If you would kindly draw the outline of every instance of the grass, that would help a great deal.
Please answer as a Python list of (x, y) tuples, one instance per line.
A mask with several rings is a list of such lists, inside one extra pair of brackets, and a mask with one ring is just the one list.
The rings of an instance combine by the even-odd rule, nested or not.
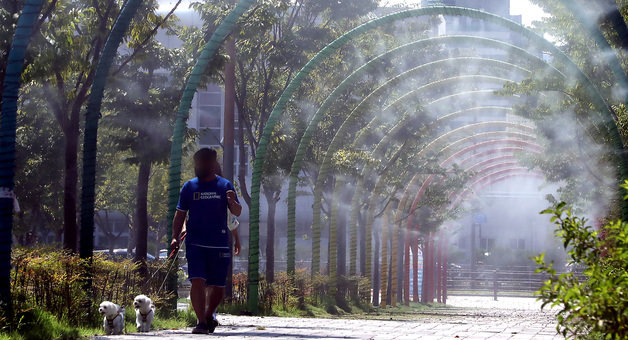
[[(435, 309), (448, 308), (441, 304), (424, 304), (411, 302), (409, 306), (399, 304), (395, 307), (380, 308), (360, 305), (350, 302), (341, 308), (332, 304), (327, 305), (323, 302), (319, 305), (306, 304), (300, 308), (293, 306), (275, 306), (264, 314), (270, 316), (304, 318), (302, 317), (323, 318), (369, 319), (378, 320), (403, 319), (407, 320), (420, 318), (433, 313)], [(100, 335), (104, 333), (100, 324), (96, 327), (77, 327), (71, 326), (63, 320), (59, 320), (50, 314), (37, 309), (32, 309), (22, 313), (16, 332), (0, 332), (0, 340), (73, 340), (86, 339), (96, 335)], [(196, 325), (196, 317), (194, 312), (191, 308), (185, 311), (179, 311), (175, 316), (167, 317), (156, 316), (153, 323), (153, 330), (174, 329), (180, 329)], [(135, 333), (135, 313), (133, 308), (127, 308), (125, 315), (126, 333)], [(221, 306), (220, 312), (237, 315), (241, 313), (246, 306), (231, 304)]]
[[(0, 340), (73, 340), (86, 339), (96, 335), (104, 335), (104, 330), (100, 327), (77, 327), (71, 326), (66, 322), (38, 309), (32, 309), (21, 313), (18, 317), (19, 321), (17, 326), (17, 330), (10, 332), (5, 331), (0, 333)], [(153, 322), (153, 329), (157, 330), (166, 329), (179, 329), (195, 325), (197, 320), (194, 313), (191, 309), (187, 311), (180, 311), (173, 317), (166, 318), (157, 316)], [(135, 312), (131, 307), (125, 314), (126, 333), (132, 333), (136, 331), (135, 318)]]
[(82, 338), (80, 329), (69, 325), (63, 320), (59, 320), (49, 313), (36, 309), (31, 309), (19, 313), (17, 317), (18, 318), (17, 329), (9, 333), (0, 333), (0, 339), (29, 340), (43, 340), (54, 339), (69, 340)]

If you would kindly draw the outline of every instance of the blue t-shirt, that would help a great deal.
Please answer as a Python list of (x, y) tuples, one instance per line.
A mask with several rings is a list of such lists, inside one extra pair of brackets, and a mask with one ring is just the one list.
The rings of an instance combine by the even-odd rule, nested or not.
[(185, 183), (181, 190), (177, 209), (188, 213), (186, 244), (217, 248), (229, 248), (228, 235), (229, 231), (227, 225), (227, 212), (228, 206), (226, 192), (232, 190), (235, 192), (234, 186), (227, 179), (217, 176), (214, 180), (207, 182), (202, 182), (195, 178)]

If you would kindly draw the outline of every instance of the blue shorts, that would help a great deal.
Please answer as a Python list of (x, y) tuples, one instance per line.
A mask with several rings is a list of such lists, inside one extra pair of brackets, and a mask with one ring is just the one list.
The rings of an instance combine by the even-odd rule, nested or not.
[(186, 256), (188, 263), (188, 276), (190, 280), (199, 278), (204, 279), (207, 286), (214, 286), (225, 287), (226, 281), (229, 266), (231, 262), (231, 251), (227, 248), (210, 248), (193, 245), (186, 245)]

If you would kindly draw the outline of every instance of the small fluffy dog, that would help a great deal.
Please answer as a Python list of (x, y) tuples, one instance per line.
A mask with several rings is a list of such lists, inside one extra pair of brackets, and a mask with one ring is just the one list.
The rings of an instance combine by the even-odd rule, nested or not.
[(151, 327), (154, 316), (155, 307), (152, 303), (151, 299), (144, 295), (137, 295), (134, 300), (134, 306), (136, 313), (136, 324), (138, 332), (149, 332)]
[(125, 311), (124, 307), (120, 307), (120, 306), (108, 301), (105, 301), (100, 304), (99, 309), (100, 314), (104, 316), (103, 325), (106, 335), (118, 335), (123, 333), (124, 325), (124, 315)]

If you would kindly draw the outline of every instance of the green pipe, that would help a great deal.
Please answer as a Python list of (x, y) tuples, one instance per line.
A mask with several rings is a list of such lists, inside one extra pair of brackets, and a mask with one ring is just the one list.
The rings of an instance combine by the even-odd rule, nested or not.
[[(296, 193), (298, 180), (306, 150), (310, 143), (315, 129), (325, 113), (342, 93), (347, 88), (357, 80), (361, 79), (371, 68), (379, 66), (379, 61), (395, 54), (413, 50), (419, 48), (425, 48), (434, 42), (457, 44), (470, 41), (480, 45), (501, 49), (524, 57), (534, 64), (549, 68), (552, 73), (562, 76), (560, 72), (546, 63), (541, 59), (518, 47), (492, 39), (468, 36), (446, 36), (440, 37), (423, 39), (400, 46), (376, 57), (363, 65), (342, 81), (324, 101), (311, 119), (297, 149), (291, 170), (288, 194), (288, 236), (293, 235), (296, 228)], [(397, 83), (417, 73), (445, 63), (457, 66), (456, 62), (463, 62), (467, 60), (479, 60), (492, 63), (496, 66), (508, 66), (529, 73), (529, 71), (518, 66), (494, 59), (466, 57), (468, 58), (451, 58), (427, 63), (399, 75), (380, 87), (379, 90)], [(289, 237), (287, 250), (288, 266), (288, 272), (294, 272), (294, 242)], [(312, 254), (312, 274), (318, 273), (320, 264), (320, 252)], [(313, 227), (313, 244), (320, 244), (320, 230)], [(364, 106), (372, 96), (371, 95), (361, 102), (359, 106)], [(314, 221), (321, 218), (314, 215)]]
[(101, 116), (101, 106), (110, 69), (119, 47), (142, 0), (128, 0), (124, 5), (114, 23), (101, 53), (95, 73), (93, 83), (91, 87), (86, 110), (84, 139), (83, 146), (83, 160), (82, 183), (80, 221), (80, 242), (79, 253), (81, 258), (88, 259), (93, 257), (94, 239), (95, 184), (96, 170), (98, 123)]
[[(351, 276), (356, 275), (357, 239), (357, 231), (358, 207), (360, 203), (359, 198), (361, 197), (361, 193), (354, 195), (352, 201), (351, 219), (349, 224), (350, 238), (350, 267), (349, 272)], [(489, 106), (485, 107), (475, 107), (457, 111), (439, 118), (441, 124), (445, 122), (445, 120), (451, 120), (468, 113), (472, 111), (484, 110), (505, 111), (513, 111), (512, 108), (502, 107), (494, 107)], [(332, 209), (337, 206), (339, 193), (342, 188), (341, 184), (345, 182), (337, 179), (333, 194), (332, 201)], [(337, 208), (332, 213), (330, 224), (330, 230), (334, 229), (337, 217)], [(357, 182), (356, 189), (361, 188), (363, 184), (362, 177), (359, 177)], [(401, 207), (406, 206), (403, 197), (400, 202)], [(394, 126), (391, 130), (395, 130)], [(354, 143), (352, 146), (358, 145)], [(376, 119), (371, 120), (376, 122)], [(368, 128), (363, 129), (368, 131)]]
[[(182, 150), (184, 139), (184, 134), (193, 98), (210, 61), (211, 61), (226, 38), (233, 30), (237, 21), (256, 1), (252, 0), (241, 0), (235, 7), (220, 23), (202, 50), (187, 80), (177, 112), (174, 125), (169, 165), (168, 210), (168, 221), (173, 221), (179, 196), (181, 181)], [(253, 268), (249, 267), (249, 279), (250, 283), (248, 292), (250, 311), (256, 313), (258, 309), (258, 282), (259, 278), (258, 267), (258, 247), (251, 250), (248, 256), (255, 259), (248, 264), (254, 264)], [(169, 222), (167, 235), (172, 236), (172, 226)], [(259, 204), (259, 187), (258, 192), (258, 199), (257, 204)], [(257, 238), (254, 242), (259, 243)]]
[[(369, 254), (371, 241), (369, 232), (372, 232), (373, 221), (373, 212), (381, 191), (383, 188), (378, 179), (371, 193), (368, 203), (366, 222), (366, 247), (367, 251), (365, 277), (369, 278), (371, 271), (370, 265), (371, 263)], [(486, 132), (463, 138), (451, 143), (451, 146), (455, 146), (461, 143), (464, 143), (476, 138), (486, 137), (491, 138), (507, 135), (512, 137), (529, 138), (530, 135), (509, 131), (500, 131), (496, 132)], [(442, 141), (451, 136), (460, 133), (464, 134), (468, 130), (472, 129), (480, 125), (494, 125), (515, 126), (516, 124), (501, 122), (490, 122), (490, 124), (480, 123), (465, 126), (449, 132), (436, 138)], [(364, 178), (366, 177), (366, 168), (359, 178), (353, 202), (357, 201), (357, 206), (359, 206), (359, 195), (361, 195), (365, 184)], [(374, 155), (381, 153), (383, 147), (388, 144), (391, 134), (384, 137), (378, 144), (373, 152)], [(424, 147), (416, 157), (418, 160), (431, 148), (436, 146), (437, 144), (433, 142)], [(441, 152), (450, 148), (450, 145), (446, 145)], [(379, 174), (379, 179), (384, 174)], [(352, 210), (357, 208), (352, 206)]]
[(15, 150), (18, 101), (22, 73), (26, 51), (32, 36), (34, 27), (39, 17), (42, 5), (42, 0), (26, 0), (21, 13), (18, 19), (8, 55), (4, 79), (4, 88), (2, 92), (2, 103), (0, 121), (0, 172), (0, 189), (2, 193), (0, 200), (0, 305), (2, 309), (4, 318), (9, 319), (13, 318), (13, 309), (11, 295), (11, 252), (13, 217), (13, 198), (15, 163)]
[[(306, 149), (311, 141), (312, 135), (324, 113), (351, 83), (353, 81), (360, 78), (373, 65), (377, 65), (377, 61), (390, 55), (432, 43), (436, 38), (442, 42), (459, 43), (471, 40), (478, 44), (499, 48), (516, 53), (539, 65), (549, 68), (551, 72), (560, 77), (565, 77), (562, 73), (546, 63), (541, 59), (517, 47), (494, 40), (484, 38), (461, 36), (444, 37), (424, 39), (404, 45), (380, 55), (361, 67), (344, 80), (325, 100), (308, 125), (305, 133), (301, 140), (294, 159), (290, 175), (290, 183), (288, 193), (288, 234), (292, 235), (296, 226), (296, 187)], [(370, 94), (359, 104), (359, 108), (366, 106), (374, 95), (388, 86), (392, 86), (412, 75), (419, 72), (436, 66), (442, 62), (447, 64), (469, 60), (480, 60), (504, 67), (509, 66), (524, 72), (531, 73), (528, 70), (506, 62), (491, 59), (466, 57), (468, 58), (454, 58), (436, 61), (421, 65), (403, 73), (393, 78)], [(317, 273), (320, 265), (320, 223), (316, 223), (320, 218), (320, 210), (314, 208), (313, 238), (312, 273)], [(288, 272), (294, 272), (294, 243), (288, 239)], [(318, 195), (322, 195), (322, 191)]]
[[(357, 233), (357, 218), (360, 205), (360, 199), (362, 196), (366, 169), (363, 169), (362, 173), (358, 178), (358, 179), (352, 200), (351, 209), (351, 220), (349, 226), (351, 233), (352, 240), (356, 237), (355, 233)], [(357, 245), (357, 241), (351, 241), (350, 269), (350, 273), (355, 274), (356, 257)], [(367, 255), (365, 261), (365, 273), (360, 273), (364, 276), (370, 279), (370, 265), (371, 263), (369, 253), (370, 255), (371, 246), (370, 242), (366, 242), (365, 247)], [(444, 115), (442, 119), (454, 119), (456, 115), (465, 113), (475, 109), (474, 107), (469, 109), (463, 110)], [(380, 145), (384, 145), (389, 142), (386, 140), (382, 140), (373, 152), (372, 155), (378, 154)], [(391, 129), (391, 131), (400, 129), (404, 124), (397, 124), (396, 128)], [(365, 233), (369, 238), (369, 230), (372, 231), (367, 224)], [(389, 138), (395, 134), (389, 131), (386, 135)], [(491, 109), (497, 109), (494, 107), (487, 107)]]
[[(319, 170), (315, 186), (313, 208), (313, 222), (312, 226), (313, 234), (313, 240), (312, 265), (313, 273), (317, 273), (316, 269), (318, 268), (320, 261), (321, 206), (323, 189), (323, 185), (331, 166), (331, 159), (333, 155), (330, 151), (326, 156)], [(435, 87), (446, 85), (452, 82), (458, 82), (462, 79), (464, 80), (477, 81), (478, 79), (505, 82), (510, 81), (507, 79), (488, 76), (473, 75), (471, 76), (458, 76), (437, 81), (430, 83), (410, 92), (412, 94)], [(345, 132), (360, 118), (359, 111), (353, 111), (354, 114), (349, 116), (342, 124), (339, 131)], [(337, 133), (329, 145), (328, 150), (336, 150), (344, 143)], [(293, 172), (291, 178), (291, 184), (293, 176), (298, 178), (297, 176), (300, 171), (300, 166), (303, 159), (295, 157), (295, 161), (293, 164)], [(382, 110), (385, 112), (395, 107), (395, 105), (399, 100)], [(299, 145), (301, 146), (309, 144), (309, 140)], [(299, 168), (295, 170), (294, 163), (298, 164)], [(289, 195), (290, 199), (296, 200), (296, 196), (292, 197)], [(295, 183), (295, 188), (290, 188), (296, 191), (296, 180)], [(318, 124), (311, 124), (309, 127), (314, 126)], [(305, 134), (301, 141), (302, 143), (305, 138)], [(291, 205), (296, 207), (296, 202)]]
[[(351, 220), (349, 225), (350, 233), (350, 275), (355, 275), (356, 269), (357, 231), (357, 221), (359, 201), (352, 200), (352, 205)], [(321, 167), (319, 171), (319, 179), (321, 173), (327, 174), (331, 166), (331, 159), (335, 151), (339, 148), (340, 144), (334, 142), (341, 139), (335, 137), (339, 136), (343, 129), (341, 125), (341, 128), (335, 136), (328, 149)], [(497, 107), (478, 107), (457, 111), (440, 117), (435, 123), (442, 124), (473, 111), (481, 109), (490, 110), (498, 110), (502, 109), (511, 111), (513, 109)], [(338, 193), (341, 188), (343, 181), (336, 179), (337, 182), (335, 186), (332, 198), (330, 226), (330, 232), (336, 230), (338, 209), (333, 209), (337, 206), (338, 200)], [(393, 127), (386, 135), (389, 136), (395, 136), (397, 132), (405, 126), (405, 123), (413, 117), (409, 116)], [(361, 195), (361, 188), (363, 184), (363, 176), (359, 176), (356, 190), (360, 189), (354, 196), (355, 200)], [(321, 196), (316, 196), (317, 191), (315, 189), (314, 206), (319, 201), (318, 208), (320, 209)], [(316, 185), (322, 187), (322, 183), (317, 182)], [(312, 245), (320, 247), (320, 243)], [(376, 122), (375, 118), (370, 122)], [(359, 145), (353, 142), (353, 146)], [(317, 229), (320, 230), (320, 223)], [(330, 261), (334, 260), (330, 258)]]
[[(565, 8), (571, 11), (576, 19), (582, 24), (602, 51), (602, 56), (606, 61), (614, 75), (616, 80), (624, 91), (628, 90), (628, 76), (622, 66), (622, 63), (617, 54), (621, 52), (613, 49), (602, 33), (597, 23), (593, 21), (592, 15), (587, 15), (578, 1), (559, 0)], [(619, 184), (623, 183), (624, 180), (628, 179), (628, 156), (625, 151), (625, 142), (622, 137), (617, 128), (617, 116), (613, 114), (614, 119), (613, 124), (615, 128), (610, 128), (611, 136), (612, 141), (618, 153), (616, 156), (618, 164), (617, 174)], [(628, 201), (624, 199), (620, 199), (622, 220), (628, 221)], [(624, 104), (628, 104), (628, 98), (623, 98)]]
[[(493, 59), (470, 57), (461, 57), (459, 58), (451, 58), (427, 63), (404, 72), (387, 81), (368, 95), (352, 112), (349, 116), (353, 116), (354, 112), (358, 112), (374, 97), (390, 87), (394, 84), (398, 84), (401, 81), (414, 75), (425, 68), (431, 68), (439, 66), (441, 64), (454, 66), (461, 62), (484, 63), (496, 67), (506, 67), (518, 70), (529, 75), (530, 71), (516, 65)], [(359, 211), (358, 207), (360, 194), (358, 193), (353, 197), (351, 206), (354, 207), (351, 212), (351, 217), (349, 226), (350, 234), (350, 259), (349, 272), (350, 276), (356, 275), (357, 253), (357, 222)], [(363, 131), (369, 131), (378, 119), (378, 117), (374, 117), (366, 128), (362, 130), (352, 145), (359, 145)], [(291, 215), (289, 209), (289, 216), (294, 217), (291, 222), (289, 217), (288, 230), (295, 227), (294, 214), (294, 208)], [(289, 196), (288, 201), (289, 206), (296, 207), (296, 196)], [(332, 215), (330, 223), (330, 231), (334, 228), (336, 217), (332, 210)], [(288, 270), (290, 271), (290, 263), (294, 263), (294, 256), (291, 261), (291, 254), (290, 249), (288, 252)], [(361, 178), (358, 178), (358, 184), (355, 189), (361, 188)], [(494, 107), (482, 107), (477, 109), (497, 109)], [(336, 200), (336, 190), (332, 200)], [(312, 244), (320, 247), (320, 242)], [(296, 186), (288, 191), (294, 190), (296, 194)], [(326, 155), (331, 154), (328, 148)], [(332, 203), (332, 209), (336, 204)], [(338, 185), (336, 185), (336, 189), (339, 190)], [(288, 243), (288, 250), (290, 247), (290, 243)], [(542, 63), (544, 61), (537, 59)]]
[[(457, 7), (435, 6), (398, 12), (375, 19), (361, 25), (344, 34), (325, 47), (312, 58), (306, 64), (295, 76), (286, 88), (275, 105), (267, 121), (259, 142), (254, 164), (251, 189), (252, 204), (250, 218), (250, 236), (252, 241), (249, 249), (257, 255), (259, 251), (259, 200), (262, 170), (270, 137), (284, 110), (288, 101), (310, 73), (333, 53), (356, 37), (370, 30), (396, 21), (414, 17), (443, 15), (454, 16), (467, 16), (496, 24), (518, 33), (527, 38), (531, 42), (552, 53), (556, 59), (560, 60), (569, 68), (577, 72), (577, 79), (584, 81), (584, 86), (592, 89), (594, 96), (593, 100), (596, 105), (603, 104), (606, 112), (610, 112), (603, 98), (599, 95), (599, 91), (593, 86), (588, 78), (566, 55), (552, 44), (535, 33), (519, 24), (499, 16), (481, 11)], [(249, 269), (258, 267), (257, 258), (252, 256), (249, 265)], [(257, 280), (252, 280), (251, 284), (257, 291)]]

